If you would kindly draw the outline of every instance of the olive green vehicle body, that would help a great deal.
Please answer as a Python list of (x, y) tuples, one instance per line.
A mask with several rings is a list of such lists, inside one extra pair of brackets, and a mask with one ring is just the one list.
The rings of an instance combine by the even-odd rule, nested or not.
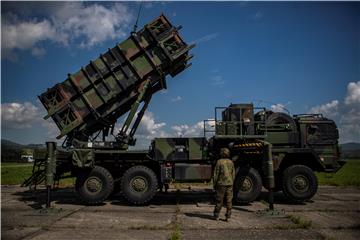
[[(264, 140), (272, 145), (272, 159), (275, 176), (289, 166), (299, 164), (307, 166), (315, 171), (326, 172), (336, 172), (342, 165), (338, 144), (338, 131), (334, 122), (319, 115), (301, 115), (292, 117), (280, 112), (281, 117), (287, 116), (286, 120), (292, 119), (288, 122), (276, 123), (266, 123), (266, 116), (261, 120), (255, 121), (256, 114), (251, 113), (252, 121), (245, 127), (243, 122), (227, 118), (215, 121), (215, 135), (209, 138), (203, 137), (181, 138), (157, 138), (153, 139), (149, 150), (135, 151), (116, 149), (107, 146), (85, 147), (77, 149), (57, 151), (57, 179), (66, 172), (71, 172), (74, 177), (81, 169), (97, 166), (102, 166), (109, 170), (116, 180), (120, 180), (123, 173), (129, 168), (135, 165), (144, 165), (153, 170), (158, 176), (159, 185), (175, 181), (192, 181), (209, 182), (212, 178), (213, 169), (218, 158), (219, 148), (228, 147), (231, 151), (236, 168), (251, 167), (258, 170), (263, 179), (264, 186), (268, 184), (266, 180), (267, 172), (266, 163), (264, 159)], [(308, 129), (316, 129), (315, 139), (310, 137)], [(248, 106), (252, 104), (241, 104), (234, 107), (234, 105), (225, 109)], [(262, 110), (257, 114), (277, 114)]]
[[(93, 200), (95, 193), (87, 196), (87, 203), (96, 204), (104, 200), (118, 183), (129, 190), (127, 198), (131, 198), (131, 202), (138, 204), (149, 202), (154, 192), (140, 200), (137, 195), (132, 195), (131, 191), (138, 191), (138, 196), (147, 189), (156, 190), (173, 181), (187, 181), (210, 182), (220, 149), (224, 147), (229, 148), (237, 171), (236, 184), (244, 184), (241, 177), (253, 171), (253, 184), (257, 184), (257, 191), (242, 202), (251, 201), (259, 194), (262, 186), (271, 189), (281, 189), (278, 183), (282, 178), (282, 173), (291, 166), (300, 165), (316, 171), (336, 172), (341, 166), (338, 144), (338, 131), (334, 122), (320, 115), (300, 115), (292, 117), (283, 113), (274, 113), (263, 108), (256, 108), (251, 104), (232, 104), (227, 107), (215, 107), (215, 119), (204, 121), (204, 137), (168, 138), (154, 138), (148, 150), (140, 151), (130, 151), (128, 145), (135, 145), (136, 141), (133, 137), (153, 94), (166, 88), (166, 75), (176, 76), (189, 66), (188, 61), (192, 57), (188, 51), (194, 46), (186, 44), (178, 33), (179, 27), (174, 27), (165, 16), (161, 15), (138, 32), (133, 32), (129, 38), (109, 50), (74, 74), (69, 74), (67, 79), (44, 92), (38, 97), (48, 112), (46, 118), (52, 117), (60, 131), (59, 137), (67, 136), (62, 148), (57, 148), (52, 144), (48, 144), (48, 151), (36, 151), (33, 174), (23, 185), (38, 184), (45, 181), (48, 187), (63, 177), (77, 177), (76, 191), (81, 192), (87, 183), (85, 173), (90, 174), (92, 169), (98, 174), (106, 173), (109, 188), (105, 195), (99, 189), (100, 198)], [(106, 137), (113, 132), (117, 119), (128, 113), (120, 132), (115, 136), (115, 141), (106, 141)], [(102, 141), (94, 140), (92, 136), (102, 134)], [(130, 189), (130, 183), (136, 183), (134, 189)], [(234, 186), (236, 196), (240, 187)], [(214, 125), (210, 130), (205, 128), (209, 125)], [(145, 183), (150, 186), (142, 188)], [(310, 195), (300, 199), (308, 199)], [(250, 176), (245, 182), (251, 180)]]

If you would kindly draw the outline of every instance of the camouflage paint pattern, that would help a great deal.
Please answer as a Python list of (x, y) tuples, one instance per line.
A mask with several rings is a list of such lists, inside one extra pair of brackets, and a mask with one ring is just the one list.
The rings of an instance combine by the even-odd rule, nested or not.
[(94, 150), (92, 149), (74, 149), (72, 152), (72, 161), (74, 166), (81, 167), (92, 167), (94, 164)]
[(89, 136), (98, 131), (115, 123), (118, 118), (129, 110), (136, 99), (142, 83), (148, 79), (151, 79), (151, 94), (156, 92), (166, 87), (165, 76), (169, 74), (175, 76), (186, 68), (190, 59), (189, 50), (193, 47), (186, 44), (179, 35), (178, 28), (174, 27), (165, 16), (161, 15), (136, 33), (132, 33), (130, 37), (94, 60), (74, 74), (69, 74), (67, 79), (63, 83), (57, 84), (38, 97), (48, 112), (46, 118), (51, 117), (61, 132), (58, 138), (67, 135)]
[(203, 151), (204, 147), (206, 144), (206, 138), (154, 138), (153, 143), (154, 156), (157, 161), (178, 161), (187, 160), (191, 161), (202, 160), (206, 158)]
[(180, 163), (176, 163), (174, 168), (175, 174), (175, 180), (184, 181), (191, 181), (198, 180), (209, 181), (212, 177), (212, 165), (206, 164), (200, 164)]
[(235, 169), (233, 161), (229, 159), (219, 159), (216, 164), (215, 167), (214, 171), (213, 182), (214, 186), (229, 186), (233, 185), (235, 178)]
[[(216, 129), (215, 133), (216, 144), (235, 142), (239, 142), (234, 145), (232, 150), (251, 161), (253, 155), (258, 155), (262, 153), (264, 149), (263, 145), (257, 146), (261, 140), (272, 144), (272, 152), (273, 166), (274, 170), (278, 170), (281, 164), (290, 159), (297, 160), (305, 164), (318, 171), (337, 171), (341, 166), (340, 161), (340, 154), (338, 144), (338, 131), (335, 122), (318, 114), (294, 115), (293, 117), (284, 113), (274, 113), (268, 110), (262, 118), (258, 118), (266, 111), (255, 114), (255, 117), (246, 115), (254, 109), (251, 104), (232, 104), (222, 112), (222, 119), (216, 121), (215, 125)], [(248, 134), (252, 132), (240, 131), (245, 126), (242, 120), (246, 116), (253, 125), (253, 134)], [(235, 124), (236, 130), (232, 129)]]
[[(176, 180), (189, 181), (199, 180), (208, 181), (212, 178), (212, 164), (205, 162), (207, 156), (204, 152), (204, 147), (207, 143), (205, 138), (155, 138), (152, 143), (153, 149), (154, 159), (161, 163), (165, 163), (170, 164), (172, 173), (172, 179)], [(168, 166), (162, 164), (162, 171), (167, 173), (166, 177), (164, 176), (162, 177), (168, 179), (169, 172), (170, 170)]]
[(227, 219), (231, 217), (232, 204), (233, 194), (233, 187), (232, 185), (226, 186), (222, 186), (220, 185), (215, 188), (216, 192), (216, 199), (215, 197), (216, 202), (214, 210), (214, 217), (217, 218), (219, 217), (221, 209), (223, 206), (224, 199), (225, 199), (226, 207), (226, 213), (225, 215)]

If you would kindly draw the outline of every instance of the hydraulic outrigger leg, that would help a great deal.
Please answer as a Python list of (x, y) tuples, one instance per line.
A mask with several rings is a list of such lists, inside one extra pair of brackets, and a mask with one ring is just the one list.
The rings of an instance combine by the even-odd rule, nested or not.
[(268, 197), (269, 208), (264, 210), (260, 210), (256, 213), (259, 215), (266, 216), (282, 216), (286, 215), (284, 210), (280, 210), (280, 211), (274, 208), (274, 196), (275, 180), (273, 163), (272, 158), (272, 146), (269, 142), (265, 141), (260, 141), (263, 145), (264, 146), (263, 165), (263, 169), (265, 177), (265, 183), (267, 188), (269, 192)]
[(47, 195), (46, 208), (50, 208), (51, 206), (51, 188), (54, 183), (54, 176), (56, 172), (56, 142), (46, 142), (47, 151), (47, 155), (46, 174), (46, 185)]
[(274, 202), (273, 189), (275, 188), (275, 184), (274, 171), (272, 157), (272, 145), (268, 142), (264, 141), (263, 144), (264, 144), (265, 160), (264, 164), (266, 177), (266, 183), (269, 190), (269, 200), (268, 198), (269, 206), (269, 210), (273, 211), (274, 209)]

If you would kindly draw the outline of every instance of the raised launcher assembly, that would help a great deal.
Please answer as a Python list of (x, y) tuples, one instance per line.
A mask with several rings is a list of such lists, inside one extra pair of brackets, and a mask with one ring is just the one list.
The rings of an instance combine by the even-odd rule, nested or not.
[[(113, 147), (126, 149), (130, 145), (134, 145), (136, 141), (133, 137), (151, 98), (152, 94), (167, 87), (165, 77), (169, 74), (174, 77), (192, 64), (187, 63), (192, 57), (188, 51), (195, 46), (185, 43), (177, 31), (182, 27), (174, 27), (164, 15), (160, 16), (137, 32), (132, 34), (129, 38), (104, 53), (74, 74), (68, 74), (68, 78), (64, 82), (57, 84), (39, 96), (40, 100), (49, 114), (44, 119), (51, 117), (58, 127), (61, 133), (57, 138), (65, 137), (64, 146), (68, 147), (72, 145), (88, 142), (92, 135), (102, 131), (103, 141), (109, 133), (113, 134), (114, 126), (118, 118), (128, 112), (128, 116), (120, 132), (115, 136), (116, 142), (108, 143)], [(130, 130), (129, 128), (131, 123), (142, 101), (144, 102)]]

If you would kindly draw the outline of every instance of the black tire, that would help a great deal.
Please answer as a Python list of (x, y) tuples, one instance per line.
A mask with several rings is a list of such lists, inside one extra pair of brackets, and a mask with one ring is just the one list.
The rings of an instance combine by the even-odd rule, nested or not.
[(157, 178), (154, 172), (150, 168), (143, 166), (135, 166), (128, 169), (124, 174), (121, 181), (121, 186), (122, 192), (127, 201), (133, 204), (138, 205), (144, 204), (148, 202), (153, 198), (157, 191), (158, 187), (158, 183)]
[(240, 168), (236, 176), (234, 183), (234, 198), (235, 202), (242, 204), (246, 204), (251, 202), (258, 198), (261, 192), (262, 186), (262, 182), (261, 177), (257, 170), (253, 168)]
[(106, 200), (113, 190), (113, 178), (111, 174), (108, 170), (104, 168), (99, 166), (95, 166), (94, 168), (90, 169), (84, 170), (77, 176), (76, 181), (75, 188), (78, 195), (80, 199), (84, 202), (89, 205), (97, 205), (101, 203)]
[(285, 196), (290, 200), (294, 202), (299, 203), (309, 200), (316, 194), (318, 186), (318, 182), (316, 176), (313, 171), (313, 170), (306, 166), (302, 165), (294, 165), (289, 167), (283, 172), (282, 185), (282, 189)]

